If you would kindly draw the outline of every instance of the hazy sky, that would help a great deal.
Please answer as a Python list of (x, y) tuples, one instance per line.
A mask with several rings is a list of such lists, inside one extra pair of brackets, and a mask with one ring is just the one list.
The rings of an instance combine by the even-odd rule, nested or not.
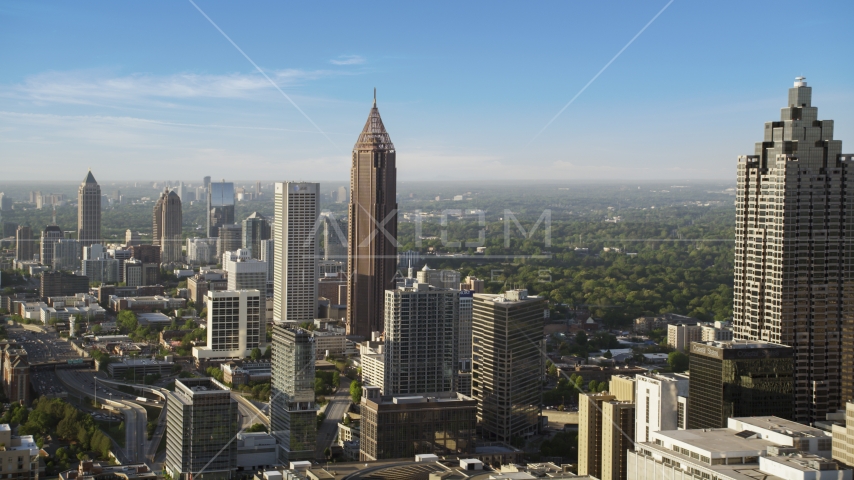
[(854, 2), (720, 1), (674, 0), (543, 133), (537, 134), (669, 1), (606, 2), (226, 2), (196, 0), (197, 5), (277, 84), (281, 93), (189, 1), (133, 2), (0, 2), (0, 180), (79, 180), (90, 166), (99, 180), (230, 178), (276, 180), (344, 180), (349, 178), (349, 154), (370, 109), (373, 87), (377, 87), (380, 112), (398, 152), (398, 177), (403, 180), (528, 179), (734, 179), (737, 155), (753, 153), (753, 143), (762, 139), (763, 122), (778, 119), (795, 76), (806, 75), (820, 119), (833, 119), (845, 152), (854, 151), (854, 65), (851, 61)]

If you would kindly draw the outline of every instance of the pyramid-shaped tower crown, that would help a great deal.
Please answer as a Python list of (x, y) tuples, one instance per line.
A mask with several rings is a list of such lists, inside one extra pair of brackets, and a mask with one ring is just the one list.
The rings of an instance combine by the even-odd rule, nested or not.
[(391, 142), (390, 137), (384, 126), (376, 104), (376, 100), (374, 97), (374, 103), (372, 107), (366, 123), (360, 135), (354, 148), (356, 150), (394, 150), (394, 146)]
[(97, 184), (97, 183), (90, 169), (83, 183), (86, 184)]

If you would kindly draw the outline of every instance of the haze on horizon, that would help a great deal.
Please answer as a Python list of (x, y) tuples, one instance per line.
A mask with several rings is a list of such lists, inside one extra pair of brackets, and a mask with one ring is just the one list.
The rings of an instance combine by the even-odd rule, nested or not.
[[(854, 11), (851, 3), (739, 2), (695, 3), (679, 0), (651, 2), (623, 2), (616, 5), (551, 3), (533, 5), (508, 3), (424, 4), (374, 3), (369, 10), (357, 4), (288, 5), (266, 2), (244, 5), (202, 0), (195, 2), (275, 83), (281, 93), (189, 2), (148, 4), (4, 2), (0, 11), (0, 164), (3, 181), (80, 181), (90, 166), (99, 181), (218, 178), (347, 180), (352, 146), (367, 117), (375, 86), (382, 118), (398, 151), (398, 181), (535, 180), (565, 181), (734, 180), (737, 155), (752, 154), (766, 121), (777, 120), (795, 76), (806, 75), (820, 119), (833, 119), (845, 153), (854, 123), (851, 66), (841, 55), (852, 45), (845, 23)], [(627, 48), (549, 125), (549, 121), (623, 48)], [(776, 27), (815, 35), (779, 33)], [(625, 47), (660, 12), (653, 22)]]

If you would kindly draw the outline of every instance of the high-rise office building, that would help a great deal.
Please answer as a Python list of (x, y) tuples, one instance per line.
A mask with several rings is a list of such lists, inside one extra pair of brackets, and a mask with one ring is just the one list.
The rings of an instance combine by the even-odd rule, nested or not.
[(159, 246), (149, 245), (137, 245), (130, 247), (131, 254), (133, 258), (145, 263), (157, 264), (161, 263), (161, 252)]
[(733, 322), (734, 339), (778, 343), (793, 347), (795, 359), (795, 421), (818, 421), (842, 406), (842, 400), (854, 398), (854, 320), (850, 320), (853, 296), (844, 292), (850, 273), (851, 246), (849, 226), (854, 222), (854, 197), (850, 191), (852, 183), (847, 180), (854, 156), (841, 154), (841, 141), (833, 139), (833, 120), (818, 120), (817, 109), (811, 105), (811, 89), (801, 76), (789, 91), (787, 105), (782, 109), (780, 121), (766, 122), (763, 141), (756, 143), (754, 155), (739, 157), (737, 173)]
[(397, 395), (401, 396), (448, 392), (453, 392), (457, 368), (456, 349), (458, 325), (459, 291), (433, 288), (424, 283), (415, 283), (409, 287), (405, 285), (385, 292), (385, 343), (384, 347), (385, 367), (382, 391), (384, 395)]
[(223, 269), (227, 272), (228, 284), (228, 290), (257, 290), (265, 296), (266, 292), (268, 270), (265, 262), (250, 257), (248, 249), (240, 249), (232, 252), (227, 252), (223, 255), (222, 262)]
[(89, 281), (88, 277), (75, 275), (64, 272), (54, 271), (46, 271), (42, 273), (40, 281), (40, 296), (44, 298), (64, 296), (73, 296), (79, 293), (87, 293), (89, 290)]
[(78, 190), (78, 240), (81, 246), (87, 246), (93, 243), (102, 243), (101, 230), (101, 190), (90, 170)]
[(47, 267), (52, 267), (53, 263), (54, 246), (56, 242), (64, 237), (63, 232), (59, 226), (55, 225), (48, 225), (42, 232), (40, 242), (40, 260), (42, 264)]
[(682, 374), (663, 374), (651, 373), (635, 376), (636, 383), (635, 400), (636, 406), (635, 425), (635, 437), (637, 442), (649, 442), (651, 433), (663, 430), (686, 429), (687, 399), (689, 388), (689, 376)]
[(128, 247), (141, 244), (141, 238), (139, 232), (135, 232), (130, 229), (127, 229), (125, 235), (125, 245)]
[(253, 348), (259, 348), (263, 337), (262, 328), (264, 324), (262, 320), (264, 309), (264, 296), (259, 290), (227, 290), (225, 291), (209, 291), (206, 296), (207, 302), (206, 307), (208, 316), (207, 321), (207, 344), (203, 347), (194, 347), (192, 355), (200, 361), (206, 361), (230, 359), (235, 358), (240, 359), (250, 355)]
[(383, 322), (382, 314), (385, 289), (395, 289), (397, 254), (396, 152), (382, 121), (375, 100), (366, 123), (352, 152), (350, 199), (348, 214), (348, 290), (346, 334), (370, 338), (371, 331), (381, 331)]
[(688, 399), (687, 429), (724, 428), (729, 417), (764, 416), (775, 416), (788, 419), (792, 418), (793, 385), (794, 379), (793, 348), (782, 345), (753, 341), (733, 341), (729, 342), (695, 342), (690, 345), (690, 382)]
[(175, 380), (175, 391), (166, 392), (167, 399), (166, 459), (163, 466), (174, 480), (208, 479), (225, 480), (233, 477), (237, 464), (237, 443), (234, 439), (239, 430), (237, 402), (231, 398), (231, 393), (228, 387), (211, 378), (184, 378)]
[(74, 271), (81, 269), (81, 247), (80, 242), (75, 239), (62, 238), (56, 240), (53, 245), (53, 251), (52, 268), (57, 271), (61, 270)]
[(161, 247), (161, 263), (175, 263), (182, 260), (182, 200), (176, 192), (166, 190), (161, 195), (155, 205), (153, 213), (153, 231), (152, 236), (153, 244)]
[(261, 194), (261, 183), (260, 181), (256, 181), (255, 188), (255, 194), (256, 196), (260, 196)]
[(457, 374), (455, 391), (470, 396), (471, 392), (472, 325), (473, 292), (469, 290), (459, 291), (459, 304), (457, 320), (457, 336), (456, 344)]
[(187, 262), (194, 265), (208, 265), (217, 263), (216, 253), (217, 249), (217, 238), (188, 238), (186, 242), (187, 248)]
[(260, 260), (267, 264), (267, 276), (268, 290), (272, 293), (273, 289), (275, 270), (275, 241), (271, 239), (272, 240), (261, 240), (261, 251)]
[(203, 179), (203, 187), (206, 189), (208, 189), (211, 183), (211, 177), (209, 176), (205, 176)]
[(180, 180), (178, 186), (175, 191), (180, 200), (183, 202), (185, 201), (185, 187), (183, 182), (181, 181)]
[(542, 355), (542, 333), (545, 302), (543, 297), (528, 296), (527, 290), (510, 290), (501, 295), (487, 294), (475, 294), (473, 298), (472, 344), (472, 395), (478, 402), (478, 417), (485, 438), (509, 443), (514, 436), (525, 437), (537, 433), (542, 395), (543, 360)]
[(323, 230), (322, 234), (323, 246), (323, 260), (329, 260), (346, 261), (347, 255), (347, 239), (345, 233), (337, 219), (330, 212), (325, 212), (320, 214), (323, 221)]
[(34, 243), (32, 228), (28, 226), (19, 226), (16, 231), (16, 243), (15, 260), (20, 261), (29, 261), (33, 260), (35, 251), (34, 247)]
[(265, 217), (258, 212), (254, 212), (242, 222), (242, 248), (248, 250), (251, 257), (257, 259), (261, 259), (261, 242), (271, 238), (271, 228), (269, 223)]
[(635, 404), (629, 401), (612, 400), (602, 403), (602, 410), (601, 465), (600, 480), (627, 480), (626, 461), (628, 451), (633, 449), (634, 445), (633, 441), (635, 422)]
[(0, 192), (0, 211), (11, 211), (14, 201), (8, 195), (3, 192)]
[(234, 184), (223, 180), (222, 182), (209, 183), (207, 190), (207, 231), (209, 237), (218, 237), (220, 226), (234, 224), (235, 219), (234, 212), (235, 199), (234, 192)]
[(273, 329), (271, 392), (271, 434), (277, 439), (279, 461), (286, 464), (290, 461), (314, 458), (317, 439), (317, 417), (314, 388), (315, 374), (315, 340), (312, 332), (295, 327), (291, 328), (276, 324)]
[(275, 322), (312, 322), (317, 314), (318, 243), (315, 227), (319, 217), (319, 183), (277, 182), (275, 186), (275, 215), (276, 219), (274, 237), (274, 307), (273, 316)]
[(102, 244), (94, 244), (83, 248), (82, 271), (83, 275), (88, 277), (90, 282), (109, 283), (115, 283), (119, 281), (119, 260), (109, 257), (106, 250)]
[(217, 239), (217, 257), (220, 261), (225, 253), (234, 251), (241, 248), (242, 240), (242, 229), (240, 225), (236, 224), (229, 224), (225, 225), (221, 225), (218, 229), (219, 235)]

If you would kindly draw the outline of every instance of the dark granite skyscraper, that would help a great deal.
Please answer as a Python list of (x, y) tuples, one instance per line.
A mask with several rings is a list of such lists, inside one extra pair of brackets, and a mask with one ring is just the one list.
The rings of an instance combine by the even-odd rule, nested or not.
[(763, 141), (756, 144), (754, 155), (740, 157), (738, 161), (735, 239), (733, 323), (734, 339), (770, 342), (791, 346), (794, 350), (794, 420), (804, 422), (824, 419), (826, 413), (835, 411), (854, 395), (854, 324), (851, 317), (851, 239), (854, 222), (854, 199), (848, 179), (854, 166), (854, 155), (841, 155), (841, 141), (833, 139), (833, 120), (818, 120), (817, 109), (811, 105), (811, 90), (802, 77), (798, 77), (793, 88), (789, 89), (787, 106), (782, 109), (780, 121), (766, 122)]
[(353, 150), (351, 170), (351, 195), (349, 207), (348, 238), (348, 286), (346, 331), (348, 335), (359, 335), (369, 339), (372, 331), (381, 331), (383, 327), (383, 312), (384, 290), (395, 288), (395, 276), (397, 260), (396, 152), (382, 121), (375, 100), (366, 123)]
[(78, 240), (82, 247), (90, 246), (94, 243), (101, 243), (101, 189), (90, 170), (78, 190)]

